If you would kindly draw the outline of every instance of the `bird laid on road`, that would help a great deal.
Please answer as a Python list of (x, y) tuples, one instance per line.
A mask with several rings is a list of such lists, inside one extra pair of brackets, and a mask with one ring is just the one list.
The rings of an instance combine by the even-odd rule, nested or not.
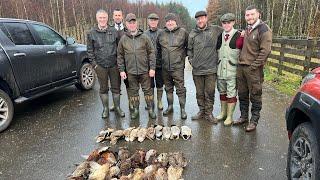
[(190, 128), (187, 126), (182, 126), (181, 129), (181, 137), (185, 140), (186, 140), (190, 139), (192, 135), (192, 131), (191, 128)]
[(103, 180), (108, 179), (112, 180), (119, 179), (127, 180), (138, 179), (144, 179), (149, 180), (153, 179), (158, 180), (169, 180), (180, 179), (182, 176), (183, 169), (187, 164), (186, 158), (182, 152), (165, 153), (161, 153), (158, 155), (157, 150), (151, 149), (147, 151), (141, 148), (137, 150), (131, 155), (128, 148), (124, 147), (120, 148), (116, 151), (111, 150), (110, 147), (102, 147), (96, 149), (90, 153), (86, 160), (78, 165), (72, 174), (66, 177), (69, 180)]

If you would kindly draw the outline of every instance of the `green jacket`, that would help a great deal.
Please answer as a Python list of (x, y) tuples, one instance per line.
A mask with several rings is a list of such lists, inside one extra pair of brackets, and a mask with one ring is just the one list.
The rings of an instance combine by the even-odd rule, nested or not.
[(184, 69), (185, 64), (185, 60), (187, 52), (188, 36), (188, 35), (187, 31), (183, 28), (177, 27), (171, 31), (166, 28), (159, 35), (157, 41), (157, 59), (161, 60), (162, 68), (165, 70), (169, 71), (173, 71), (179, 69)]
[(91, 62), (95, 63), (107, 68), (110, 67), (115, 67), (117, 64), (117, 44), (120, 38), (118, 33), (115, 28), (109, 26), (106, 30), (101, 30), (96, 27), (92, 28), (87, 35), (87, 53), (89, 58)]
[(125, 72), (126, 69), (127, 73), (132, 74), (139, 75), (147, 73), (150, 69), (155, 70), (155, 56), (154, 52), (155, 52), (153, 45), (150, 39), (147, 35), (143, 34), (143, 30), (138, 30), (137, 34), (133, 36), (127, 32), (121, 38), (118, 45), (117, 54), (117, 59), (118, 67), (120, 72)]
[(222, 28), (218, 26), (209, 25), (203, 30), (202, 30), (198, 28), (193, 29), (189, 35), (188, 46), (188, 51), (189, 61), (193, 68), (193, 74), (196, 75), (203, 75), (212, 74), (217, 72), (217, 66), (218, 56), (216, 48), (217, 43), (219, 35), (223, 32)]
[(240, 32), (239, 32), (235, 29), (232, 30), (232, 31), (227, 34), (231, 35), (227, 41), (224, 40), (225, 33), (223, 33), (219, 36), (218, 51), (219, 56), (218, 67), (217, 75), (218, 79), (234, 79), (236, 78), (236, 74), (238, 62), (240, 51), (241, 50), (236, 47), (236, 42), (237, 40), (240, 36)]
[[(157, 51), (156, 44), (158, 43), (156, 43), (158, 36), (162, 30), (160, 29), (153, 30), (149, 29), (147, 29), (144, 33), (151, 39), (153, 46), (154, 44), (155, 51), (155, 55), (157, 55)], [(157, 59), (156, 60), (156, 68), (161, 68), (161, 60)]]

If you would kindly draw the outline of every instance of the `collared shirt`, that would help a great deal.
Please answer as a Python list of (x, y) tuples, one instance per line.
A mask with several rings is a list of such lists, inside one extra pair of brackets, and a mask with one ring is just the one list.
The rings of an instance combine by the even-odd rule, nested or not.
[(250, 29), (250, 31), (257, 27), (260, 23), (262, 21), (259, 19), (252, 25), (248, 25), (248, 29)]
[[(234, 29), (233, 27), (229, 32), (224, 31), (223, 34), (224, 40), (227, 41), (230, 37), (230, 33), (232, 33)], [(227, 37), (228, 35), (228, 39)]]
[(124, 27), (123, 23), (117, 24), (116, 22), (115, 24), (115, 28), (117, 31), (125, 29), (124, 28)]
[(109, 26), (107, 26), (103, 28), (102, 27), (98, 25), (98, 29), (102, 31), (106, 30), (108, 27)]

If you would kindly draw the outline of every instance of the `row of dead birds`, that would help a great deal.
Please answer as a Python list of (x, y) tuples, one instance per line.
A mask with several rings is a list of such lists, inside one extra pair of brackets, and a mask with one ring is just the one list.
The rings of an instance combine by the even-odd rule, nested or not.
[(179, 180), (182, 176), (183, 168), (187, 166), (187, 162), (185, 157), (183, 153), (179, 152), (171, 153), (158, 153), (155, 149), (151, 149), (147, 151), (142, 149), (138, 149), (131, 155), (127, 147), (120, 147), (117, 152), (111, 151), (109, 147), (103, 147), (93, 151), (90, 155), (85, 157), (87, 159), (76, 167), (73, 173), (67, 177), (68, 179), (79, 180), (103, 180), (107, 179), (114, 180), (118, 179), (123, 180)]
[(155, 125), (147, 128), (139, 127), (138, 128), (132, 127), (122, 130), (116, 130), (111, 128), (107, 128), (106, 130), (101, 131), (97, 137), (96, 138), (96, 142), (98, 143), (103, 142), (107, 140), (109, 140), (112, 145), (116, 144), (119, 139), (125, 139), (125, 141), (129, 142), (135, 141), (136, 139), (140, 142), (144, 141), (146, 139), (152, 140), (157, 139), (157, 140), (164, 139), (166, 140), (179, 139), (180, 135), (184, 140), (188, 140), (192, 135), (192, 129), (187, 126), (181, 126), (181, 129), (177, 126), (173, 125), (171, 127), (159, 125)]

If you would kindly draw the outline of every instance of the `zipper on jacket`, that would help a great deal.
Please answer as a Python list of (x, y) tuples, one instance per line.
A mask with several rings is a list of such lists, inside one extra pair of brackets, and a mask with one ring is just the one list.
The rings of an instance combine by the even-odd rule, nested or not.
[[(168, 31), (170, 32), (169, 35), (169, 49), (173, 44), (173, 35), (172, 31)], [(168, 66), (168, 70), (171, 70), (171, 66), (170, 55), (170, 48), (168, 51), (168, 59), (169, 63)]]
[(135, 40), (135, 36), (133, 36), (133, 41), (134, 55), (134, 59), (136, 64), (136, 68), (137, 70), (136, 75), (138, 75), (138, 66), (136, 58), (136, 51)]

